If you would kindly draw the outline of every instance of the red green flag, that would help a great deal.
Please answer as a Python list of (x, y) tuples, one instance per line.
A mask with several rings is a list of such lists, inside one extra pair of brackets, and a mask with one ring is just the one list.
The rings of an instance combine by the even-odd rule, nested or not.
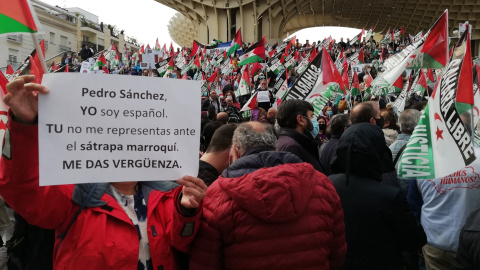
[[(460, 71), (457, 90), (456, 103), (456, 108), (459, 114), (469, 111), (473, 108), (474, 104), (473, 80), (472, 73), (473, 68), (471, 58), (472, 60), (471, 49), (471, 44), (469, 31), (465, 31), (462, 36), (458, 43), (462, 51), (465, 51), (465, 55), (460, 67)], [(466, 28), (468, 30), (468, 23)]]
[(91, 69), (91, 71), (98, 70), (107, 65), (106, 64), (107, 62), (105, 56), (104, 58), (103, 50), (100, 56), (99, 56), (94, 64)]
[(351, 90), (352, 96), (355, 96), (360, 95), (360, 91), (359, 82), (358, 76), (356, 71), (354, 71), (353, 81), (352, 83)]
[(248, 64), (244, 69), (238, 90), (242, 96), (250, 93), (250, 80), (249, 71)]
[(69, 65), (66, 65), (64, 71), (65, 72), (69, 72)]
[(14, 71), (11, 65), (9, 64), (8, 64), (6, 72), (7, 75), (13, 75), (14, 73)]
[(435, 82), (435, 78), (434, 76), (433, 69), (428, 69), (427, 74), (427, 83), (430, 84)]
[(347, 63), (347, 67), (343, 69), (342, 78), (343, 83), (345, 87), (345, 90), (349, 91), (349, 86), (348, 69), (348, 65)]
[(244, 106), (242, 107), (241, 112), (252, 110), (254, 110), (257, 102), (257, 93), (259, 92), (255, 92), (250, 99), (246, 102)]
[(364, 64), (365, 62), (364, 57), (363, 46), (360, 50), (358, 57), (358, 63), (360, 64)]
[(238, 66), (241, 66), (246, 64), (264, 61), (266, 60), (264, 39), (262, 38), (261, 40), (252, 45), (240, 56)]
[(332, 59), (325, 48), (323, 48), (322, 51), (323, 55), (322, 57), (323, 61), (322, 65), (323, 75), (322, 81), (324, 85), (326, 85), (330, 83), (334, 83), (338, 84), (338, 85), (343, 92), (343, 94), (346, 94), (346, 91), (345, 86), (343, 82), (342, 77), (336, 67)]
[(231, 54), (232, 56), (237, 50), (241, 48), (242, 44), (241, 29), (242, 28), (239, 28), (234, 39), (233, 39), (229, 49), (228, 50), (227, 55), (229, 58)]
[(201, 66), (201, 64), (200, 59), (198, 53), (195, 57), (194, 64), (193, 62), (194, 66), (196, 66), (199, 70)]
[(37, 27), (38, 23), (33, 10), (29, 4), (27, 0), (0, 0), (0, 34), (9, 33), (35, 33), (39, 31)]
[(415, 85), (415, 89), (412, 89), (411, 93), (412, 92), (419, 96), (423, 96), (428, 87), (427, 84), (425, 75), (422, 69), (421, 71), (420, 69), (419, 78), (416, 84)]
[(50, 71), (51, 72), (53, 72), (57, 70), (58, 68), (54, 60), (51, 66)]
[(263, 66), (259, 63), (257, 62), (253, 64), (251, 72), (251, 77), (254, 77), (257, 71), (263, 69)]
[(401, 74), (398, 79), (397, 79), (393, 85), (393, 89), (391, 90), (394, 91), (389, 93), (398, 93), (402, 91), (403, 87), (403, 77)]

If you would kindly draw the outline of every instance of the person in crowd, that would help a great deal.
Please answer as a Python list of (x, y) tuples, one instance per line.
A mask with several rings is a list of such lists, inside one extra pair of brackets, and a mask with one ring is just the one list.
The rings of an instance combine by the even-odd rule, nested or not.
[(64, 53), (61, 59), (61, 64), (64, 65), (68, 65), (69, 63), (70, 58), (69, 60), (68, 55), (67, 53), (66, 53)]
[[(411, 181), (408, 193), (408, 201), (412, 210), (421, 223), (427, 236), (427, 243), (422, 249), (427, 269), (451, 269), (452, 264), (457, 250), (460, 231), (467, 218), (472, 212), (480, 207), (480, 187), (471, 181), (480, 181), (479, 173), (480, 171), (480, 160), (476, 159), (473, 163), (458, 171), (449, 175), (439, 179), (421, 180)], [(468, 112), (460, 115), (465, 128), (472, 134), (471, 121), (471, 114)], [(474, 145), (474, 152), (476, 156), (480, 156), (480, 149)]]
[[(92, 54), (91, 53), (91, 52), (88, 47), (87, 44), (83, 44), (82, 47), (81, 51), (79, 53), (82, 60), (82, 61), (86, 61), (92, 56), (94, 55)], [(63, 60), (62, 63), (63, 65)]]
[(238, 107), (234, 105), (233, 98), (231, 97), (227, 97), (226, 100), (226, 106), (224, 110), (227, 113), (229, 117), (228, 123), (240, 123), (244, 121), (243, 116)]
[(199, 172), (197, 177), (203, 180), (207, 186), (207, 187), (211, 185), (229, 165), (229, 158), (233, 135), (234, 132), (237, 127), (237, 124), (228, 124), (220, 127), (216, 130), (204, 155), (200, 158), (199, 163)]
[(345, 130), (351, 125), (348, 115), (342, 114), (338, 114), (333, 117), (330, 123), (331, 131), (332, 134), (331, 139), (321, 146), (319, 156), (320, 154), (320, 160), (322, 165), (325, 170), (325, 173), (328, 177), (331, 173), (330, 166), (332, 160), (336, 153), (340, 139)]
[(212, 105), (215, 107), (215, 113), (218, 114), (222, 109), (221, 104), (217, 96), (216, 91), (211, 91), (209, 95), (209, 99), (206, 99), (202, 104), (202, 111), (207, 111), (209, 106)]
[(357, 123), (346, 129), (340, 139), (336, 154), (331, 163), (331, 169), (332, 173), (329, 177), (334, 185), (340, 197), (344, 211), (346, 240), (348, 248), (343, 269), (370, 270), (375, 269), (404, 270), (402, 251), (415, 249), (417, 245), (417, 228), (415, 220), (404, 197), (398, 188), (382, 184), (382, 160), (387, 149), (382, 131), (380, 127), (366, 123)]
[[(380, 113), (380, 109), (378, 103), (371, 101), (360, 103), (353, 108), (350, 117), (353, 126), (354, 125), (360, 123), (369, 123), (377, 126), (382, 129), (384, 125), (384, 121)], [(381, 160), (383, 173), (382, 176), (382, 183), (396, 187), (400, 187), (395, 168), (393, 162), (392, 155), (390, 149), (386, 146), (387, 150), (383, 151), (384, 156)]]
[(262, 108), (266, 111), (267, 111), (271, 108), (273, 103), (275, 102), (275, 98), (272, 91), (268, 89), (268, 85), (266, 80), (265, 79), (261, 79), (259, 88), (257, 90), (257, 96), (258, 106)]
[(225, 95), (227, 98), (228, 99), (229, 97), (232, 98), (233, 103), (239, 110), (241, 109), (240, 104), (237, 100), (236, 97), (235, 92), (232, 90), (228, 90)]
[(480, 209), (473, 211), (467, 219), (460, 233), (458, 249), (457, 249), (451, 269), (456, 270), (467, 270), (480, 269), (480, 226), (479, 228), (480, 220)]
[(394, 112), (389, 111), (384, 109), (381, 113), (381, 117), (383, 118), (384, 124), (382, 131), (384, 132), (384, 134), (387, 146), (388, 148), (397, 139), (399, 128), (397, 124), (397, 118)]
[(317, 135), (315, 138), (315, 140), (319, 146), (323, 145), (324, 144), (328, 141), (327, 134), (327, 122), (324, 116), (318, 116), (317, 119), (318, 126), (319, 130)]
[(304, 163), (296, 156), (290, 153), (276, 151), (277, 140), (272, 126), (254, 122), (240, 124), (234, 132), (231, 153), (232, 163), (208, 189), (204, 204), (204, 220), (192, 248), (190, 270), (209, 269), (339, 269), (342, 265), (346, 249), (344, 234), (343, 213), (337, 193), (328, 178), (314, 169), (310, 164)]
[[(397, 160), (397, 154), (401, 151), (403, 152), (404, 147), (408, 142), (416, 126), (421, 115), (420, 111), (413, 109), (406, 109), (401, 113), (399, 118), (400, 132), (397, 137), (396, 141), (389, 147), (392, 153), (392, 157), (394, 161)], [(394, 162), (395, 164), (398, 162)]]
[(323, 173), (325, 172), (319, 160), (318, 146), (313, 137), (314, 129), (313, 122), (318, 123), (313, 115), (314, 109), (310, 103), (302, 100), (290, 99), (282, 102), (279, 107), (277, 115), (277, 122), (280, 127), (280, 131), (278, 141), (278, 150), (292, 153), (299, 157), (303, 161), (309, 163), (317, 170)]
[(48, 89), (41, 85), (33, 83), (35, 76), (28, 75), (18, 77), (7, 85), (7, 93), (3, 100), (10, 108), (8, 127), (11, 136), (3, 144), (11, 151), (10, 159), (3, 155), (0, 161), (0, 194), (11, 207), (33, 225), (56, 230), (55, 252), (53, 264), (55, 269), (177, 269), (172, 249), (187, 252), (200, 223), (202, 201), (207, 188), (203, 181), (195, 177), (185, 176), (177, 181), (178, 185), (172, 182), (120, 182), (49, 186), (39, 186), (37, 115), (38, 100), (36, 94), (48, 94)]
[(259, 120), (259, 122), (261, 122), (265, 124), (275, 125), (276, 117), (277, 113), (277, 109), (273, 108), (270, 108), (267, 113), (266, 117), (262, 119)]

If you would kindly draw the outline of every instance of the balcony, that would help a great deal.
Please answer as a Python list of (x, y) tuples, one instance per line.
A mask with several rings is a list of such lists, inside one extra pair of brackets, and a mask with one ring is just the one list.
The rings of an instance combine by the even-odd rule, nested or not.
[(96, 34), (103, 32), (103, 25), (87, 20), (83, 18), (82, 18), (80, 22), (81, 24), (81, 31), (90, 32)]
[(7, 39), (8, 41), (21, 44), (23, 41), (23, 35), (19, 34), (21, 35), (7, 35)]
[(59, 48), (61, 52), (66, 52), (71, 51), (71, 47), (68, 47), (64, 45), (59, 45)]

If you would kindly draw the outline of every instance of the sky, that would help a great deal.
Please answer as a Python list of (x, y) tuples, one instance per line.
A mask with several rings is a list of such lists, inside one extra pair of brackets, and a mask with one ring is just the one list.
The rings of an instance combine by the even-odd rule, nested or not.
[[(153, 47), (157, 38), (157, 36), (162, 47), (165, 42), (168, 46), (172, 41), (175, 48), (178, 46), (170, 37), (167, 27), (171, 18), (176, 12), (176, 11), (153, 0), (117, 1), (119, 0), (40, 0), (54, 6), (57, 5), (61, 7), (78, 7), (98, 16), (100, 22), (117, 26), (119, 30), (125, 30), (125, 35), (135, 37), (140, 42), (145, 44), (149, 43)], [(296, 36), (302, 44), (307, 38), (311, 42), (331, 36), (338, 41), (340, 37), (351, 38), (358, 34), (360, 30), (351, 28), (335, 27), (315, 27), (301, 30), (296, 33), (289, 33)], [(318, 37), (313, 40), (312, 37)]]

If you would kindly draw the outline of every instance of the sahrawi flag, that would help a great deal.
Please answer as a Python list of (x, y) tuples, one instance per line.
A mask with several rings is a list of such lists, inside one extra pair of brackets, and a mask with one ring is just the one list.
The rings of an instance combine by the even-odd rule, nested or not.
[(342, 77), (336, 68), (334, 63), (325, 48), (323, 48), (321, 53), (317, 55), (302, 74), (300, 75), (287, 93), (284, 99), (301, 99), (310, 102), (314, 108), (314, 115), (317, 116), (332, 96), (332, 94), (337, 93), (345, 95), (346, 92)]
[(11, 33), (35, 33), (39, 32), (39, 27), (40, 25), (36, 16), (32, 8), (27, 0), (0, 0), (0, 34)]
[(240, 81), (239, 90), (241, 96), (246, 95), (250, 93), (250, 82), (249, 69), (247, 65), (246, 68), (244, 70)]
[(379, 88), (390, 88), (406, 68), (422, 69), (423, 68), (444, 68), (448, 61), (448, 10), (446, 10), (433, 26), (421, 39), (385, 61), (383, 65), (384, 71), (376, 77), (372, 84), (373, 92), (377, 92)]
[(398, 173), (399, 178), (431, 179), (444, 177), (469, 165), (476, 159), (471, 135), (460, 117), (462, 113), (471, 109), (474, 103), (472, 73), (471, 53), (469, 43), (470, 43), (467, 30), (460, 40), (454, 52), (421, 117), (404, 151), (399, 160)]
[(264, 41), (263, 38), (261, 40), (252, 45), (240, 56), (238, 66), (246, 65), (247, 64), (251, 63), (264, 61), (266, 60), (265, 51)]
[(107, 65), (106, 64), (106, 60), (103, 54), (103, 50), (101, 54), (98, 58), (94, 64), (91, 69), (91, 71), (97, 70), (101, 70), (103, 66)]
[(424, 72), (422, 71), (424, 70), (420, 70), (417, 83), (413, 86), (411, 92), (419, 96), (423, 97), (424, 94), (426, 89), (428, 88)]
[(271, 57), (267, 63), (267, 73), (269, 73), (269, 77), (272, 77), (278, 75), (284, 68), (284, 66), (282, 62), (281, 63), (281, 58), (283, 54), (283, 51), (280, 52)]
[(286, 70), (285, 69), (277, 79), (273, 89), (273, 93), (276, 97), (278, 99), (283, 99), (288, 89), (288, 71)]
[(173, 72), (174, 68), (174, 64), (173, 57), (169, 57), (160, 62), (155, 64), (155, 66), (161, 78), (162, 77), (168, 72), (169, 73)]
[(229, 57), (235, 53), (235, 52), (241, 48), (242, 43), (241, 32), (241, 28), (239, 28), (234, 39), (233, 39), (229, 49), (228, 48), (227, 57)]

